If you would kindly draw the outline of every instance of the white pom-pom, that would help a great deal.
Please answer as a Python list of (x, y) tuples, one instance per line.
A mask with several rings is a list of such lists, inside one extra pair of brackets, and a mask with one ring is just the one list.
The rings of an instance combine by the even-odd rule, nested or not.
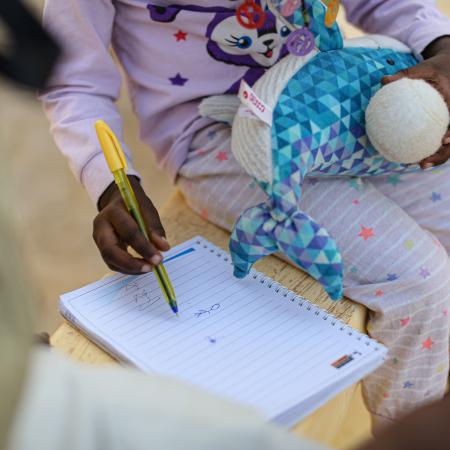
[(442, 146), (442, 139), (447, 131), (450, 120), (449, 110), (441, 94), (428, 83), (422, 80), (415, 80), (404, 78), (382, 87), (371, 100), (366, 111), (366, 132), (371, 142), (378, 152), (390, 161), (407, 164), (419, 162), (425, 158), (434, 154)]

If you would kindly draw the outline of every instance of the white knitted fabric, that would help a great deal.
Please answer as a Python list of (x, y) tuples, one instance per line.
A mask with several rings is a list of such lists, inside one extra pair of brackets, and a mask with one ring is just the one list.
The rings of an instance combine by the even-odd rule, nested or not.
[(219, 122), (227, 123), (230, 125), (232, 124), (237, 111), (240, 105), (240, 99), (235, 95), (221, 95), (219, 96), (213, 96), (205, 98), (199, 105), (199, 112), (202, 117), (207, 117)]
[(378, 152), (390, 161), (409, 164), (419, 162), (425, 158), (434, 154), (442, 146), (442, 140), (449, 126), (450, 117), (447, 105), (440, 93), (426, 81), (405, 78), (385, 86), (372, 98), (366, 111), (366, 131), (369, 139)]
[[(240, 109), (236, 115), (233, 123), (232, 142), (232, 151), (235, 158), (250, 175), (261, 181), (272, 182), (273, 178), (272, 163), (271, 127), (257, 118), (248, 117), (248, 115), (240, 115)], [(267, 71), (265, 75), (257, 81), (253, 87), (255, 94), (273, 110), (281, 94), (288, 82), (296, 72), (319, 52), (315, 50), (303, 58), (292, 55), (288, 55)]]

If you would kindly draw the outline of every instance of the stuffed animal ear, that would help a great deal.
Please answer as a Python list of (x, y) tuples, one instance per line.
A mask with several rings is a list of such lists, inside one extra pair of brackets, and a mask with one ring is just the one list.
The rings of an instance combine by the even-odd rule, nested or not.
[(341, 49), (343, 48), (343, 36), (335, 19), (330, 20), (330, 15), (333, 16), (333, 8), (339, 7), (337, 0), (304, 0), (305, 10), (306, 24), (315, 37), (317, 47), (322, 51), (327, 51)]

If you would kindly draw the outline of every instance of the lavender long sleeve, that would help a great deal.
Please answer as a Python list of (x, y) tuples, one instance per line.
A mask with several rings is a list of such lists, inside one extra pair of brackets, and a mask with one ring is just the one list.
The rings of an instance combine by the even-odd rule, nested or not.
[[(178, 170), (185, 160), (193, 134), (209, 122), (198, 117), (198, 103), (203, 97), (232, 91), (243, 76), (250, 82), (281, 57), (280, 49), (286, 38), (282, 23), (273, 21), (272, 28), (263, 36), (254, 34), (250, 40), (239, 42), (235, 40), (237, 22), (231, 9), (238, 7), (233, 0), (204, 0), (200, 2), (185, 0), (166, 2), (176, 6), (164, 10), (146, 0), (46, 0), (43, 23), (57, 38), (65, 50), (65, 54), (47, 89), (41, 95), (56, 143), (68, 160), (73, 171), (95, 203), (112, 179), (98, 145), (93, 125), (96, 119), (103, 119), (109, 124), (122, 142), (122, 122), (115, 105), (120, 89), (120, 75), (109, 53), (111, 44), (125, 71), (130, 95), (141, 126), (141, 137), (155, 153), (159, 165), (175, 178)], [(366, 31), (389, 35), (402, 41), (418, 53), (439, 36), (450, 34), (450, 20), (438, 12), (435, 2), (430, 0), (344, 0), (349, 20)], [(131, 164), (131, 154), (124, 144), (127, 157)]]
[(434, 0), (342, 0), (346, 13), (348, 21), (368, 33), (383, 34), (396, 38), (410, 47), (417, 55), (421, 54), (427, 45), (437, 38), (446, 35), (450, 35), (450, 20), (439, 11)]

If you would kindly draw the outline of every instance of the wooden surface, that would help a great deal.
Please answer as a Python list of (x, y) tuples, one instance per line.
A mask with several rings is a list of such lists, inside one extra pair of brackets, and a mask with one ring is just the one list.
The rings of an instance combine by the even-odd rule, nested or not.
[[(348, 448), (361, 439), (368, 436), (368, 428), (367, 413), (362, 405), (358, 387), (355, 385), (333, 399), (294, 428), (295, 432), (336, 448)], [(330, 301), (321, 286), (307, 275), (276, 257), (271, 256), (260, 261), (255, 267), (291, 290), (320, 306), (355, 328), (365, 330), (366, 311), (363, 307), (345, 299), (338, 302)], [(200, 234), (219, 247), (227, 250), (229, 233), (224, 231), (202, 219), (188, 208), (181, 194), (177, 192), (162, 211), (162, 221), (167, 233), (168, 240), (173, 246)], [(51, 344), (74, 360), (94, 365), (99, 365), (117, 362), (65, 321), (51, 337)], [(360, 423), (355, 427), (355, 419)]]

